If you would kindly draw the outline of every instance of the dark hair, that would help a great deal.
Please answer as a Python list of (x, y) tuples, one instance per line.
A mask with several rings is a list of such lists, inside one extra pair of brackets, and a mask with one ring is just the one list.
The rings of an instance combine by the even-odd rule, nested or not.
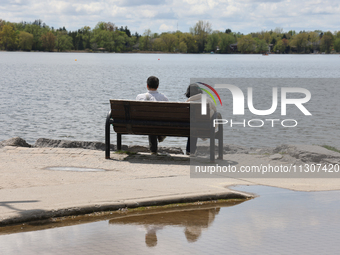
[(197, 94), (202, 94), (203, 92), (199, 87), (197, 84), (194, 83), (189, 85), (185, 94), (187, 98), (188, 98)]
[(147, 80), (147, 84), (149, 87), (149, 88), (153, 89), (157, 89), (159, 85), (159, 80), (158, 78), (154, 76), (150, 76)]

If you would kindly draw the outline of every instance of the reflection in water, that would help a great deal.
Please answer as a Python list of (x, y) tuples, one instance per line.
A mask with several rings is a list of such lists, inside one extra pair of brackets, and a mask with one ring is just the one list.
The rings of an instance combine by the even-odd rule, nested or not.
[[(102, 221), (30, 232), (0, 235), (0, 254), (137, 254), (268, 254), (338, 254), (339, 249), (338, 238), (340, 234), (340, 191), (314, 192), (298, 192), (270, 187), (256, 186), (243, 186), (236, 189), (248, 192), (256, 193), (259, 197), (235, 206), (230, 206), (218, 203), (193, 207), (185, 207), (167, 208), (163, 210), (137, 210), (132, 213), (121, 213)], [(76, 218), (77, 221), (86, 222), (86, 218)], [(44, 228), (52, 227), (44, 224)]]
[(145, 238), (145, 242), (148, 247), (153, 247), (157, 245), (157, 238), (156, 231), (163, 228), (164, 227), (152, 226), (145, 226), (146, 231)]
[(196, 242), (201, 235), (203, 229), (207, 229), (211, 225), (214, 220), (216, 215), (220, 212), (220, 207), (214, 207), (216, 208), (207, 209), (179, 211), (154, 213), (143, 215), (131, 216), (115, 219), (110, 220), (109, 223), (119, 225), (119, 224), (126, 225), (140, 225), (144, 226), (146, 232), (145, 237), (145, 242), (148, 247), (153, 247), (157, 245), (157, 236), (156, 232), (162, 229), (167, 226), (175, 226), (184, 228), (184, 233), (186, 238), (189, 243)]

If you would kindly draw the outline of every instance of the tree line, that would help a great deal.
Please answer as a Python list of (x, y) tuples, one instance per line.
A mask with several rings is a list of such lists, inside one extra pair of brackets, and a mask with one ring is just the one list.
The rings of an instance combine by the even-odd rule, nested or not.
[(48, 26), (40, 20), (36, 20), (31, 23), (24, 22), (18, 23), (13, 23), (0, 20), (0, 49), (4, 50), (43, 51), (57, 51), (82, 50), (92, 50), (96, 51), (102, 48), (110, 52), (122, 52), (132, 50), (132, 47), (136, 42), (140, 36), (138, 33), (132, 36), (130, 30), (126, 27), (117, 28), (112, 22), (99, 22), (92, 30), (89, 26), (85, 26), (75, 31), (67, 31), (65, 27), (57, 29)]
[(223, 31), (213, 31), (211, 23), (207, 21), (198, 21), (195, 26), (190, 28), (190, 32), (174, 31), (176, 32), (152, 33), (149, 28), (141, 35), (136, 32), (133, 35), (127, 26), (118, 28), (113, 22), (98, 22), (96, 26), (92, 29), (88, 26), (84, 26), (76, 31), (67, 31), (65, 27), (57, 29), (48, 26), (39, 19), (29, 23), (25, 22), (16, 23), (5, 21), (0, 19), (0, 49), (10, 51), (14, 50), (31, 51), (58, 51), (81, 50), (96, 52), (100, 51), (113, 52), (150, 51), (190, 53), (199, 53), (210, 52), (226, 54), (231, 53), (264, 53), (268, 52), (281, 53), (291, 53), (340, 52), (340, 30), (335, 32), (318, 30), (312, 31), (303, 31), (297, 32), (293, 30), (285, 32), (280, 27), (269, 31), (253, 32), (245, 35), (239, 32), (233, 32), (230, 28)]

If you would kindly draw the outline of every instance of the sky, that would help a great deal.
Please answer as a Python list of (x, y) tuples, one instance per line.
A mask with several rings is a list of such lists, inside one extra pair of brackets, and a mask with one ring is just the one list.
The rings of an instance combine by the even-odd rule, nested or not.
[(213, 30), (224, 31), (228, 28), (235, 32), (248, 33), (281, 28), (285, 31), (294, 30), (299, 31), (303, 30), (310, 31), (318, 30), (335, 32), (340, 30), (340, 0), (334, 0), (205, 0), (146, 0), (142, 1), (134, 0), (85, 0), (81, 1), (71, 0), (0, 0), (0, 19), (12, 22), (19, 22), (23, 21), (30, 22), (39, 19), (51, 27), (57, 28), (65, 26), (68, 31), (73, 31), (85, 26), (95, 27), (97, 23), (101, 21), (114, 23), (118, 27), (127, 26), (132, 33), (143, 34), (146, 29), (150, 29), (154, 33), (158, 33), (179, 30), (183, 32), (189, 32), (199, 19), (210, 22)]

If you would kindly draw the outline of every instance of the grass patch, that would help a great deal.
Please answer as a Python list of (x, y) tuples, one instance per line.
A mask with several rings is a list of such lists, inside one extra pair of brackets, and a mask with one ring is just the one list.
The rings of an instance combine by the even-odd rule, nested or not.
[(11, 224), (7, 226), (2, 226), (2, 233), (17, 233), (21, 232), (34, 231), (59, 227), (69, 226), (100, 221), (107, 220), (113, 220), (128, 216), (144, 215), (155, 213), (167, 213), (176, 212), (178, 208), (180, 211), (187, 210), (191, 211), (192, 210), (200, 209), (204, 210), (219, 207), (226, 207), (236, 205), (253, 198), (246, 198), (244, 199), (222, 199), (206, 201), (202, 201), (182, 203), (177, 203), (165, 205), (158, 205), (141, 207), (131, 208), (121, 208), (117, 210), (112, 210), (96, 212), (80, 215), (73, 215), (57, 217), (53, 217), (48, 219), (32, 221), (18, 224)]
[(50, 221), (54, 222), (54, 223), (58, 222), (62, 223), (67, 224), (67, 222), (76, 222), (76, 224), (87, 222), (94, 222), (96, 221), (113, 219), (119, 217), (123, 214), (132, 216), (135, 215), (139, 215), (140, 213), (155, 212), (160, 212), (171, 209), (186, 209), (186, 208), (193, 209), (195, 208), (195, 206), (203, 207), (211, 205), (214, 205), (218, 207), (219, 203), (222, 206), (227, 204), (232, 205), (236, 205), (254, 198), (245, 198), (243, 199), (223, 199), (204, 201), (190, 202), (169, 204), (163, 205), (156, 205), (140, 207), (130, 208), (120, 208), (117, 210), (112, 210), (96, 212), (86, 214), (82, 215), (76, 215), (56, 217), (51, 218)]
[(192, 206), (197, 206), (214, 204), (227, 203), (234, 204), (239, 203), (252, 199), (252, 198), (247, 199), (247, 198), (243, 199), (223, 199), (204, 201), (190, 202), (182, 203), (178, 203), (162, 205), (158, 205), (142, 207), (131, 208), (127, 208), (127, 211), (132, 212), (145, 211), (155, 209), (159, 209), (178, 208)]
[(337, 148), (327, 145), (323, 145), (321, 146), (329, 150), (340, 153), (340, 149), (339, 151)]

